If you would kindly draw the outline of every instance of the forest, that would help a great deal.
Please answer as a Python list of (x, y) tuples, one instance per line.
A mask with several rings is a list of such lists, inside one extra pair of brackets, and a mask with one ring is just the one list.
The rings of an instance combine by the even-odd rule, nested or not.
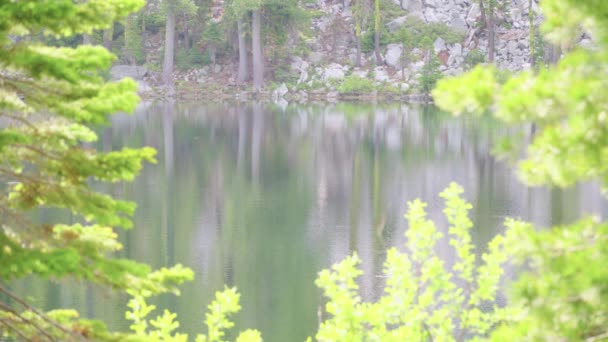
[[(563, 49), (576, 44), (591, 45), (590, 36), (583, 30), (564, 46), (547, 42), (539, 32), (542, 16), (536, 1), (478, 1), (450, 0), (445, 5), (422, 0), (264, 1), (236, 0), (182, 0), (160, 1), (148, 0), (142, 8), (105, 29), (59, 39), (49, 38), (47, 43), (72, 46), (83, 44), (101, 45), (118, 56), (115, 78), (130, 76), (140, 81), (140, 91), (154, 97), (166, 96), (161, 86), (177, 86), (179, 93), (199, 97), (220, 94), (229, 98), (241, 93), (301, 99), (312, 97), (335, 97), (373, 93), (395, 98), (427, 94), (440, 77), (460, 74), (480, 63), (495, 62), (506, 71), (516, 71), (555, 62)], [(142, 66), (139, 69), (125, 66)]]
[(608, 341), (608, 255), (605, 188), (608, 181), (608, 135), (606, 90), (608, 65), (608, 3), (601, 0), (400, 0), (286, 1), (269, 0), (0, 0), (0, 340), (16, 341), (418, 341)]

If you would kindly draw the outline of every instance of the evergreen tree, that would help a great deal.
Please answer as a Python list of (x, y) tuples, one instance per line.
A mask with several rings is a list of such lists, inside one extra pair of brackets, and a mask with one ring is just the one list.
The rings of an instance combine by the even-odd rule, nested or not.
[[(151, 294), (176, 290), (176, 285), (192, 277), (192, 272), (180, 266), (153, 272), (147, 265), (124, 259), (111, 258), (111, 253), (122, 248), (113, 227), (130, 228), (135, 205), (95, 191), (90, 186), (91, 181), (112, 183), (131, 180), (141, 168), (143, 162), (153, 162), (155, 151), (149, 148), (133, 149), (128, 148), (103, 154), (84, 147), (83, 143), (95, 141), (96, 135), (87, 125), (105, 123), (109, 115), (116, 112), (132, 112), (138, 100), (133, 80), (105, 83), (102, 72), (110, 66), (115, 57), (101, 46), (84, 45), (74, 48), (44, 46), (31, 37), (39, 33), (60, 37), (87, 34), (110, 27), (114, 21), (123, 19), (143, 5), (143, 0), (93, 0), (77, 2), (70, 0), (22, 0), (0, 2), (0, 157), (0, 282), (0, 335), (7, 333), (25, 340), (68, 340), (86, 337), (94, 340), (110, 338), (102, 324), (79, 319), (74, 312), (59, 311), (44, 313), (10, 292), (5, 284), (28, 275), (55, 279), (72, 278), (88, 281), (115, 289), (137, 291)], [(40, 208), (54, 208), (75, 214), (77, 223), (36, 223), (26, 214)]]

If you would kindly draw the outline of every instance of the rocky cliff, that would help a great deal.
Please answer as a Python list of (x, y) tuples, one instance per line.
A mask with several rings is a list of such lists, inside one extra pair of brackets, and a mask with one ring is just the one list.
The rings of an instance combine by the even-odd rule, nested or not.
[[(370, 80), (375, 88), (390, 87), (392, 91), (418, 93), (426, 65), (431, 57), (437, 61), (436, 72), (445, 76), (460, 74), (476, 63), (483, 62), (488, 56), (488, 29), (484, 27), (479, 0), (384, 0), (390, 5), (383, 19), (383, 35), (392, 38), (381, 46), (381, 61), (376, 62), (373, 50), (361, 53), (361, 65), (356, 67), (357, 52), (354, 34), (355, 28), (352, 0), (318, 0), (304, 5), (315, 15), (311, 22), (308, 36), (298, 43), (291, 39), (288, 44), (292, 44), (295, 52), (285, 63), (290, 74), (287, 85), (278, 79), (278, 88), (274, 95), (280, 97), (286, 94), (298, 94), (305, 97), (313, 91), (335, 92), (338, 84), (350, 75)], [(533, 10), (534, 26), (538, 27), (543, 19), (534, 0), (530, 9), (528, 0), (502, 0), (503, 6), (495, 14), (495, 63), (498, 68), (511, 71), (525, 70), (531, 67), (530, 46), (530, 28), (529, 11)], [(236, 66), (234, 60), (225, 60), (202, 68), (176, 74), (176, 80), (222, 89), (235, 86)], [(413, 46), (402, 43), (398, 38), (400, 32), (410, 30), (412, 24), (440, 28), (449, 39), (439, 36), (433, 39), (431, 47)], [(592, 45), (590, 38), (581, 34), (581, 45)], [(307, 49), (295, 49), (295, 45), (303, 43)], [(542, 50), (542, 44), (535, 42), (537, 49)], [(371, 20), (372, 13), (367, 13), (367, 22)], [(268, 81), (275, 75), (268, 75)], [(361, 32), (364, 37), (369, 32)], [(216, 12), (221, 13), (220, 7)]]

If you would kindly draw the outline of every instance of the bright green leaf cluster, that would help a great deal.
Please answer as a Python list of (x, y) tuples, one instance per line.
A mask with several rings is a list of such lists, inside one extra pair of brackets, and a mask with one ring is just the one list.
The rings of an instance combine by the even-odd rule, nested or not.
[(507, 260), (504, 236), (498, 236), (491, 241), (487, 253), (483, 255), (481, 265), (476, 268), (476, 260), (470, 235), (472, 224), (467, 214), (472, 207), (461, 198), (462, 188), (452, 183), (441, 195), (446, 205), (444, 212), (449, 223), (448, 234), (450, 245), (454, 247), (457, 256), (454, 264), (450, 268), (436, 253), (437, 244), (444, 238), (433, 222), (427, 219), (425, 210), (426, 204), (418, 200), (409, 203), (406, 216), (408, 223), (406, 251), (402, 253), (395, 248), (389, 249), (384, 267), (385, 287), (383, 296), (375, 302), (363, 302), (359, 295), (356, 278), (363, 273), (358, 267), (360, 261), (356, 254), (320, 273), (316, 282), (329, 300), (325, 308), (331, 317), (322, 323), (316, 336), (319, 341), (417, 341), (425, 340), (454, 341), (486, 337), (503, 318), (505, 312), (494, 304), (498, 290), (499, 281), (503, 272), (502, 266)]
[[(96, 142), (97, 136), (88, 125), (106, 123), (109, 116), (117, 112), (132, 112), (138, 101), (133, 80), (106, 83), (102, 75), (116, 57), (100, 46), (82, 46), (75, 48), (45, 46), (36, 39), (40, 33), (61, 36), (89, 33), (93, 30), (107, 27), (143, 6), (144, 0), (21, 0), (0, 2), (0, 164), (0, 282), (4, 283), (29, 275), (52, 279), (75, 278), (114, 288), (156, 294), (170, 291), (178, 293), (177, 286), (193, 277), (192, 271), (180, 265), (152, 272), (149, 266), (126, 259), (111, 258), (111, 254), (121, 248), (114, 227), (129, 228), (136, 204), (115, 199), (91, 188), (92, 181), (111, 182), (131, 181), (138, 173), (144, 162), (154, 162), (155, 151), (149, 148), (120, 150), (103, 154), (86, 147), (85, 143)], [(41, 334), (48, 340), (69, 340), (66, 336), (79, 335), (100, 340), (113, 336), (100, 324), (80, 319), (70, 311), (43, 313), (13, 295), (1, 284), (0, 292), (14, 300), (10, 302), (0, 302), (0, 332), (24, 339), (38, 338)], [(51, 224), (34, 222), (28, 213), (43, 208), (57, 209), (74, 214), (76, 222)], [(168, 329), (172, 328), (170, 314), (150, 323)]]
[[(513, 124), (532, 124), (531, 142), (524, 154), (520, 154), (521, 139), (511, 139), (502, 145), (502, 149), (513, 149), (513, 155), (525, 155), (518, 168), (525, 183), (536, 185), (541, 184), (568, 186), (584, 180), (600, 180), (605, 189), (608, 185), (608, 126), (606, 122), (608, 110), (607, 86), (608, 54), (608, 3), (601, 0), (580, 1), (572, 0), (547, 0), (540, 3), (545, 17), (544, 31), (552, 42), (568, 52), (558, 63), (537, 72), (525, 72), (512, 77), (503, 83), (497, 81), (497, 71), (491, 67), (478, 67), (466, 75), (441, 81), (433, 94), (436, 102), (443, 109), (458, 114), (465, 112), (490, 112), (501, 121)], [(606, 224), (592, 219), (584, 219), (571, 225), (538, 232), (530, 225), (509, 221), (507, 225), (514, 238), (504, 243), (527, 269), (514, 285), (509, 311), (499, 329), (492, 336), (493, 340), (593, 341), (606, 339), (608, 322), (608, 274), (604, 263), (608, 258)], [(582, 31), (593, 37), (595, 48), (586, 50), (572, 46)], [(500, 266), (488, 264), (493, 269)]]

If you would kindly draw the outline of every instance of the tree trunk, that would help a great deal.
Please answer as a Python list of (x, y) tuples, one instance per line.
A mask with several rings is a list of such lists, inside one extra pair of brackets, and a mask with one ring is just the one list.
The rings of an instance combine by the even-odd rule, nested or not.
[(548, 50), (546, 54), (546, 61), (551, 64), (557, 64), (561, 56), (562, 52), (562, 50), (560, 46), (555, 44), (549, 44)]
[(141, 40), (145, 48), (145, 43), (147, 38), (146, 29), (146, 17), (148, 13), (148, 9), (150, 1), (146, 1), (144, 8), (140, 11), (141, 19), (142, 17), (141, 28)]
[(263, 86), (264, 65), (262, 48), (261, 35), (261, 20), (260, 9), (257, 9), (252, 12), (252, 40), (253, 74), (253, 80), (254, 86), (256, 90), (260, 90)]
[(380, 65), (383, 63), (380, 51), (380, 0), (375, 0), (374, 19), (374, 49), (376, 60), (376, 65)]
[(215, 44), (210, 44), (209, 49), (210, 59), (212, 64), (216, 64), (217, 48)]
[(126, 59), (126, 62), (131, 65), (135, 65), (134, 50), (134, 44), (132, 40), (133, 38), (133, 32), (134, 14), (132, 13), (125, 19), (124, 26), (124, 39), (123, 54)]
[(244, 33), (243, 23), (243, 19), (240, 17), (237, 21), (238, 46), (238, 51), (239, 57), (237, 77), (237, 83), (240, 84), (244, 83), (246, 81), (248, 73), (247, 50), (245, 38)]
[(356, 67), (360, 67), (362, 66), (361, 49), (361, 38), (360, 34), (356, 36)]
[(103, 35), (103, 45), (106, 49), (110, 51), (112, 50), (113, 42), (113, 38), (114, 24), (112, 24), (108, 29), (104, 30)]
[(85, 45), (92, 45), (92, 39), (91, 34), (86, 33), (84, 34), (83, 35), (83, 40), (82, 44)]
[(186, 50), (190, 50), (193, 45), (192, 42), (192, 40), (189, 28), (185, 28), (183, 31), (184, 37), (184, 47)]
[(169, 86), (173, 85), (174, 54), (175, 42), (175, 15), (173, 6), (170, 3), (167, 7), (167, 16), (165, 38), (164, 57), (162, 74), (162, 78), (165, 85)]
[(530, 51), (530, 64), (532, 69), (534, 69), (536, 64), (535, 57), (535, 34), (534, 21), (533, 4), (533, 0), (529, 0), (529, 21), (530, 29), (529, 27), (530, 33), (529, 41)]
[(488, 25), (487, 19), (485, 11), (485, 7), (483, 1), (484, 0), (479, 0), (479, 4), (481, 16), (481, 24), (485, 27), (489, 26)]
[(493, 1), (495, 0), (490, 0), (489, 4), (488, 29), (488, 59), (489, 63), (493, 63), (495, 58), (495, 36), (494, 13), (494, 6), (495, 8)]

